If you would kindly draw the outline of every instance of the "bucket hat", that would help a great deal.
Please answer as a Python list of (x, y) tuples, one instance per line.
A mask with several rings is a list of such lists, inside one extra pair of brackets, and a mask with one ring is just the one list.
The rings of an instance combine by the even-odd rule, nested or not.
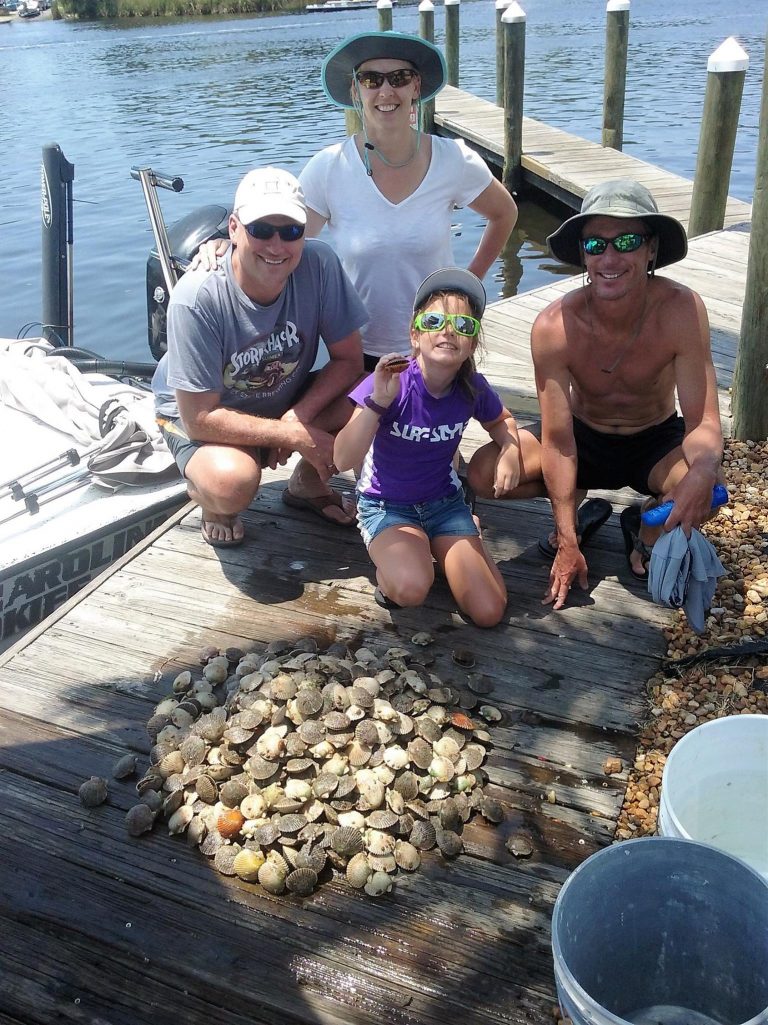
[(576, 266), (581, 265), (580, 241), (582, 229), (586, 221), (595, 216), (607, 216), (622, 219), (641, 219), (646, 222), (658, 240), (655, 266), (660, 268), (679, 261), (687, 254), (687, 237), (682, 224), (672, 216), (660, 213), (653, 197), (646, 187), (634, 180), (625, 178), (608, 181), (595, 186), (587, 192), (582, 203), (581, 212), (566, 220), (547, 240), (552, 253), (559, 261)]
[(481, 318), (484, 312), (486, 303), (486, 291), (481, 281), (471, 272), (465, 269), (457, 267), (446, 267), (438, 270), (429, 275), (421, 284), (418, 289), (414, 301), (414, 312), (432, 295), (442, 292), (453, 292), (465, 295), (470, 301), (476, 317)]
[(354, 109), (350, 91), (353, 73), (364, 61), (376, 59), (399, 59), (410, 62), (419, 73), (421, 81), (421, 100), (427, 101), (443, 88), (447, 78), (447, 71), (444, 58), (440, 50), (431, 43), (413, 35), (389, 31), (363, 33), (348, 38), (338, 45), (325, 59), (322, 66), (322, 85), (327, 96), (337, 106)]

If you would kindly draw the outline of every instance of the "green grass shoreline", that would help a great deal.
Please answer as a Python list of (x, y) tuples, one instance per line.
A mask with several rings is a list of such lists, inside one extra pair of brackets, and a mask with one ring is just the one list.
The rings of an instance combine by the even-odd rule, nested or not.
[(52, 9), (52, 16), (59, 19), (72, 20), (112, 19), (145, 17), (214, 16), (241, 14), (264, 14), (301, 11), (306, 5), (306, 0), (55, 0)]

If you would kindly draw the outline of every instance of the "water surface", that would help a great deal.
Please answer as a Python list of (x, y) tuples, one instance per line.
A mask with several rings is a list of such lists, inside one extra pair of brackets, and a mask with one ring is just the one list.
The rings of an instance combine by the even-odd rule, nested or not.
[[(13, 337), (40, 319), (39, 163), (42, 144), (57, 141), (75, 168), (75, 341), (110, 356), (147, 360), (144, 266), (152, 241), (140, 188), (129, 176), (130, 165), (143, 164), (184, 177), (183, 194), (160, 193), (168, 222), (207, 202), (230, 202), (238, 179), (252, 166), (273, 161), (297, 172), (314, 152), (343, 135), (343, 116), (324, 98), (318, 76), (323, 57), (343, 37), (377, 27), (375, 10), (314, 15), (78, 23), (33, 20), (0, 27), (0, 69), (5, 115), (0, 124), (3, 170), (0, 236), (5, 259), (0, 286), (0, 335)], [(708, 57), (727, 36), (735, 34), (750, 56), (730, 192), (749, 201), (753, 188), (766, 21), (765, 0), (728, 5), (719, 0), (632, 0), (624, 151), (693, 178)], [(526, 13), (526, 114), (596, 141), (600, 139), (605, 27), (605, 0), (522, 0)], [(535, 287), (564, 272), (546, 254), (544, 238), (558, 222), (527, 203), (505, 259), (496, 264), (485, 280), (492, 299)], [(492, 0), (464, 0), (461, 9), (461, 86), (492, 100), (495, 94), (495, 12)], [(482, 228), (469, 210), (456, 212), (454, 249), (458, 262), (468, 262)], [(395, 29), (418, 32), (417, 7), (395, 10)], [(436, 4), (435, 21), (437, 42), (443, 41), (444, 10)]]

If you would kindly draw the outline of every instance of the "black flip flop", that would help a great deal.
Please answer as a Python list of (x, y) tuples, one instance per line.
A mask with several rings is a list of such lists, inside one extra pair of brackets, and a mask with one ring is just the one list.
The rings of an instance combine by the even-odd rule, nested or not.
[[(625, 555), (629, 571), (637, 580), (648, 581), (648, 565), (651, 555), (651, 550), (644, 542), (640, 540), (639, 533), (641, 525), (641, 507), (636, 504), (624, 509), (620, 515), (620, 523), (624, 544)], [(644, 573), (638, 573), (631, 564), (631, 555), (633, 551), (639, 552), (643, 560)]]
[(380, 607), (389, 610), (394, 610), (401, 609), (402, 607), (389, 598), (381, 591), (380, 587), (377, 586), (374, 591), (374, 600)]
[[(610, 517), (612, 513), (612, 506), (608, 501), (598, 498), (592, 498), (582, 503), (578, 510), (577, 517), (577, 533), (580, 538), (579, 547), (583, 549), (597, 531)], [(549, 541), (548, 536), (539, 540), (538, 547), (541, 554), (552, 560), (556, 557), (557, 549)]]

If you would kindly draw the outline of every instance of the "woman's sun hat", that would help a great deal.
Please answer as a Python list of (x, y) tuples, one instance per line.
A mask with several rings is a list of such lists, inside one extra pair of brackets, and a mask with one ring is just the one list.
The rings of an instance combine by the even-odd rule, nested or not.
[(584, 197), (580, 213), (566, 220), (547, 240), (552, 254), (563, 263), (580, 266), (582, 262), (580, 244), (583, 226), (591, 217), (606, 216), (621, 219), (642, 219), (657, 238), (657, 251), (655, 266), (660, 268), (682, 260), (687, 252), (687, 237), (682, 224), (672, 216), (660, 213), (653, 197), (646, 187), (633, 179), (623, 178), (608, 181), (594, 186)]
[(471, 272), (465, 269), (457, 267), (447, 267), (438, 270), (429, 275), (421, 284), (418, 289), (414, 300), (414, 312), (432, 295), (445, 292), (465, 295), (468, 299), (476, 317), (482, 318), (486, 304), (486, 291), (481, 281)]
[(415, 67), (421, 79), (421, 101), (427, 101), (443, 88), (447, 79), (447, 68), (441, 51), (430, 42), (412, 35), (390, 31), (362, 33), (344, 40), (325, 58), (322, 68), (322, 84), (327, 97), (339, 107), (354, 109), (350, 90), (354, 71), (365, 61), (377, 59), (390, 59), (407, 61)]

